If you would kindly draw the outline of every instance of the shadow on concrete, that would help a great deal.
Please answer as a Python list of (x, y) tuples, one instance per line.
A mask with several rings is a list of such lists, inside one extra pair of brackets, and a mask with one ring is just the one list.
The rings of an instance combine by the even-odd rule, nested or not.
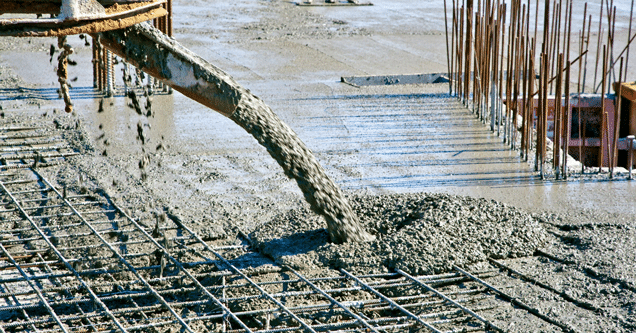
[(262, 243), (257, 244), (261, 251), (275, 258), (278, 258), (282, 256), (302, 254), (316, 250), (319, 247), (329, 243), (329, 236), (327, 230), (323, 228), (323, 229), (310, 230), (293, 234)]

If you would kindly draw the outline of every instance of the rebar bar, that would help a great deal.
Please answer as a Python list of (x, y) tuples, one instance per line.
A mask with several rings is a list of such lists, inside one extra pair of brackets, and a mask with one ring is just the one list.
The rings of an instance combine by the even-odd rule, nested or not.
[(565, 331), (573, 333), (577, 331), (568, 324), (559, 321), (555, 319), (549, 317), (540, 312), (539, 310), (530, 306), (518, 299), (509, 295), (502, 291), (496, 288), (479, 278), (474, 276), (454, 264), (452, 268), (486, 287), (496, 293), (503, 298), (508, 301), (513, 305), (522, 308), (532, 314), (547, 322), (559, 327)]
[[(99, 298), (66, 259), (49, 240), (42, 230), (31, 218), (27, 212), (23, 210), (16, 198), (9, 191), (3, 181), (0, 181), (0, 186), (5, 193), (10, 197), (12, 201), (19, 209), (22, 215), (31, 225), (33, 229), (37, 232), (59, 259), (63, 262), (67, 269), (73, 273), (78, 281), (81, 283), (90, 295), (94, 302), (100, 306), (103, 310), (112, 320), (115, 324), (122, 332), (126, 332), (126, 330), (116, 317), (111, 313), (107, 307)], [(9, 254), (5, 251), (5, 255)], [(51, 189), (52, 186), (48, 185)]]
[(180, 226), (189, 233), (192, 237), (196, 238), (199, 243), (208, 251), (215, 255), (219, 259), (231, 270), (247, 281), (262, 294), (262, 296), (268, 299), (280, 307), (282, 311), (286, 313), (296, 321), (306, 330), (310, 332), (315, 332), (312, 328), (291, 311), (283, 304), (278, 300), (270, 294), (268, 293), (261, 287), (246, 275), (233, 265), (226, 259), (213, 249), (206, 243), (195, 233), (190, 230), (187, 226), (181, 224)]
[(635, 136), (633, 135), (629, 135), (628, 137), (627, 135), (628, 145), (628, 179), (631, 180), (633, 179), (632, 173), (633, 163), (633, 152), (635, 141)]
[[(36, 284), (30, 279), (28, 275), (19, 264), (15, 261), (11, 255), (1, 243), (0, 245), (0, 249), (3, 253), (16, 268), (24, 279), (29, 285), (34, 292), (36, 293), (38, 298), (47, 311), (62, 330), (64, 333), (69, 332), (66, 326), (62, 322), (47, 300), (41, 292)], [(1, 187), (6, 190), (4, 186)], [(0, 185), (2, 185), (1, 181)]]
[[(520, 154), (527, 159), (530, 147), (536, 147), (535, 169), (544, 178), (540, 165), (546, 158), (544, 148), (548, 140), (552, 139), (554, 145), (553, 166), (557, 177), (567, 179), (570, 148), (572, 112), (570, 102), (570, 88), (569, 75), (573, 75), (571, 66), (578, 61), (578, 76), (577, 95), (585, 91), (592, 16), (588, 14), (587, 2), (583, 11), (583, 23), (580, 32), (578, 57), (571, 61), (570, 53), (571, 49), (574, 1), (570, 0), (553, 0), (544, 2), (543, 37), (542, 41), (537, 40), (540, 1), (536, 1), (534, 24), (534, 39), (530, 38), (531, 8), (533, 4), (515, 0), (511, 4), (509, 13), (506, 12), (506, 4), (479, 1), (475, 7), (470, 0), (463, 5), (452, 1), (453, 18), (449, 66), (453, 68), (458, 81), (462, 79), (460, 92), (456, 96), (484, 123), (490, 118), (491, 131), (497, 126), (497, 132), (511, 149), (520, 149)], [(592, 87), (603, 90), (603, 98), (608, 92), (608, 80), (615, 80), (622, 74), (614, 75), (620, 57), (628, 50), (633, 39), (631, 30), (633, 9), (631, 9), (627, 44), (619, 56), (614, 57), (617, 10), (613, 3), (601, 1), (594, 83)], [(602, 115), (601, 140), (599, 170), (606, 164), (613, 168), (617, 161), (614, 142), (616, 138), (610, 134), (615, 128), (605, 128), (614, 123), (613, 114)], [(535, 55), (540, 56), (539, 86), (536, 90), (527, 88), (530, 83), (529, 63), (536, 60)], [(581, 132), (579, 136), (578, 156), (582, 161), (585, 156), (583, 151), (588, 141), (582, 140), (585, 133)], [(554, 105), (554, 116), (552, 112), (553, 101), (548, 95), (560, 86)], [(537, 109), (536, 139), (533, 132), (535, 108)], [(606, 56), (600, 57), (602, 47), (601, 40), (605, 41)], [(530, 104), (529, 100), (538, 94), (538, 105)], [(576, 113), (579, 119), (589, 114), (580, 111)], [(554, 133), (547, 130), (554, 119)], [(517, 135), (521, 135), (521, 146), (517, 147)], [(562, 69), (558, 69), (560, 55), (562, 55)], [(541, 52), (535, 53), (539, 42), (541, 42)], [(579, 132), (586, 125), (581, 121)], [(510, 16), (510, 23), (506, 24), (506, 16)], [(601, 80), (597, 87), (599, 71)], [(453, 67), (456, 60), (459, 67)], [(585, 166), (582, 162), (582, 173)]]
[(423, 320), (419, 317), (412, 313), (389, 298), (376, 290), (356, 277), (345, 270), (341, 268), (340, 271), (370, 292), (400, 311), (405, 314), (409, 317), (413, 319), (433, 332), (442, 333), (438, 329)]
[(476, 313), (460, 304), (439, 291), (429, 286), (425, 283), (416, 279), (407, 273), (399, 269), (396, 269), (397, 272), (406, 277), (414, 282), (418, 285), (435, 294), (443, 299), (448, 302), (459, 308), (464, 312), (472, 316), (486, 325), (486, 328), (492, 328), (500, 332), (504, 332), (504, 330), (498, 327), (488, 320), (480, 316)]
[[(139, 229), (150, 242), (161, 251), (183, 272), (187, 275), (189, 279), (193, 281), (207, 297), (219, 306), (223, 311), (229, 315), (241, 326), (248, 332), (252, 331), (222, 303), (203, 286), (198, 279), (197, 279), (188, 271), (175, 259), (169, 255), (167, 251), (147, 232), (132, 218), (125, 212), (113, 203), (116, 209), (128, 219), (133, 225)], [(197, 236), (197, 240), (206, 247), (210, 247)], [(187, 229), (191, 235), (196, 236), (196, 234)], [(223, 258), (219, 255), (219, 259), (226, 260)], [(186, 228), (183, 224), (180, 226)]]
[(542, 288), (550, 291), (558, 295), (567, 301), (572, 303), (581, 308), (592, 311), (598, 312), (602, 311), (600, 308), (586, 301), (581, 300), (575, 298), (566, 292), (565, 291), (561, 291), (542, 282), (526, 274), (520, 272), (496, 260), (489, 258), (488, 261), (494, 265), (498, 267), (506, 270), (518, 276), (522, 279)]
[(613, 138), (611, 154), (613, 155), (612, 161), (612, 168), (610, 172), (610, 178), (614, 177), (614, 167), (617, 167), (618, 153), (619, 148), (618, 147), (620, 130), (621, 116), (622, 87), (623, 73), (623, 62), (624, 58), (622, 56), (620, 59), (619, 76), (618, 81), (616, 84), (615, 110)]
[(291, 268), (288, 269), (300, 279), (326, 298), (331, 302), (341, 308), (346, 312), (369, 330), (377, 333), (378, 331), (366, 321), (358, 315), (354, 313), (341, 303), (336, 300), (324, 291), (319, 288), (314, 284), (305, 278), (300, 274)]

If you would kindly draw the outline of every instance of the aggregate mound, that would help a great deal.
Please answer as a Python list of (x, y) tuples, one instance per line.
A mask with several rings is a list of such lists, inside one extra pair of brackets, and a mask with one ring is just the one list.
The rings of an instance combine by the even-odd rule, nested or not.
[(548, 235), (540, 224), (543, 217), (491, 200), (443, 194), (415, 193), (372, 196), (362, 195), (350, 196), (349, 200), (360, 221), (368, 231), (376, 236), (376, 240), (369, 242), (334, 244), (330, 243), (323, 219), (305, 207), (292, 210), (259, 226), (250, 234), (253, 244), (263, 253), (273, 258), (279, 263), (298, 269), (308, 269), (324, 267), (341, 268), (357, 273), (389, 271), (399, 268), (413, 274), (437, 274), (451, 270), (453, 264), (461, 265), (484, 261), (489, 257), (497, 259), (530, 256), (548, 240)]

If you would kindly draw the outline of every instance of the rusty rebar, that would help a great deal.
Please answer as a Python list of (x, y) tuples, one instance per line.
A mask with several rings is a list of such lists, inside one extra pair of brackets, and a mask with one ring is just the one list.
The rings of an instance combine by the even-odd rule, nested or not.
[(563, 131), (563, 158), (562, 169), (563, 167), (562, 176), (565, 181), (568, 176), (568, 169), (567, 164), (569, 153), (569, 143), (571, 136), (571, 119), (570, 90), (570, 72), (571, 64), (568, 60), (566, 64), (565, 83), (565, 88), (564, 86), (565, 93), (564, 108)]
[(446, 37), (446, 50), (447, 66), (447, 70), (449, 81), (449, 95), (452, 95), (452, 73), (451, 75), (452, 67), (450, 63), (451, 56), (450, 58), (449, 41), (448, 26), (447, 9), (446, 0), (444, 0), (444, 18)]
[(559, 53), (557, 60), (557, 73), (556, 88), (554, 98), (554, 106), (553, 117), (554, 121), (553, 144), (553, 167), (556, 173), (556, 179), (560, 179), (560, 166), (561, 168), (560, 158), (562, 135), (562, 115), (563, 111), (562, 100), (562, 87), (563, 85), (562, 76), (564, 56), (563, 53)]
[(633, 153), (635, 137), (634, 135), (629, 135), (628, 137), (627, 135), (628, 145), (628, 179), (631, 180), (633, 179), (632, 175), (633, 161)]
[(599, 26), (598, 31), (596, 59), (595, 63), (594, 74), (593, 87), (595, 88), (594, 92), (596, 93), (597, 92), (596, 88), (597, 76), (598, 69), (599, 55), (601, 51), (601, 37), (603, 34), (602, 24), (603, 20), (603, 1), (601, 1), (599, 20)]
[[(631, 36), (632, 26), (633, 22), (634, 4), (634, 0), (632, 0), (630, 8), (630, 15), (628, 33), (628, 37)], [(625, 59), (625, 65), (624, 78), (627, 79), (628, 68), (629, 58), (629, 46), (627, 49), (627, 53)], [(629, 41), (628, 44), (626, 45), (629, 45)]]
[[(606, 93), (605, 95), (606, 79), (606, 75), (604, 74), (601, 78), (601, 126), (600, 130), (601, 134), (601, 143), (599, 147), (599, 173), (602, 172), (602, 168), (604, 163), (604, 153), (605, 147), (608, 143), (609, 140), (604, 140), (607, 135), (607, 112), (605, 111)], [(602, 73), (607, 73), (606, 72), (607, 62), (607, 46), (603, 45), (602, 69)], [(608, 160), (611, 164), (611, 162), (608, 156)]]
[(561, 322), (556, 319), (551, 318), (544, 314), (538, 309), (532, 307), (528, 305), (520, 300), (516, 298), (511, 296), (481, 279), (471, 274), (457, 266), (453, 265), (454, 269), (486, 287), (494, 292), (504, 299), (511, 303), (513, 305), (522, 308), (532, 314), (543, 320), (561, 328), (567, 332), (578, 332), (568, 324)]
[(615, 84), (617, 85), (615, 101), (614, 126), (613, 147), (612, 151), (613, 159), (613, 163), (612, 168), (610, 174), (611, 179), (614, 175), (614, 167), (617, 167), (618, 153), (619, 148), (618, 147), (620, 131), (621, 113), (622, 89), (622, 84), (623, 64), (624, 58), (621, 56), (620, 61), (619, 75), (618, 82)]
[[(584, 143), (582, 140), (581, 125), (582, 127), (581, 102), (581, 92), (584, 87), (582, 89), (582, 74), (583, 62), (579, 61), (578, 77), (577, 84), (577, 107), (578, 105), (577, 118), (578, 123), (577, 130), (578, 130), (577, 137), (579, 139), (580, 143), (578, 147), (578, 157), (581, 164), (581, 174), (585, 173), (584, 172), (584, 166), (583, 155), (582, 151)], [(583, 46), (585, 43), (586, 37), (585, 32), (587, 15), (587, 1), (584, 7), (583, 22), (583, 26), (579, 33), (580, 37), (579, 53), (582, 54), (583, 52)], [(589, 43), (589, 36), (587, 36), (587, 39)]]

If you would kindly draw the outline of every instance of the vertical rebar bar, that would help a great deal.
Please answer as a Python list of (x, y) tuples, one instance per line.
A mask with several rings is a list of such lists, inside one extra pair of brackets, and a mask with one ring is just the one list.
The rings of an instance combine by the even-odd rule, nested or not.
[(114, 96), (114, 72), (113, 55), (111, 51), (107, 50), (106, 53), (106, 61), (105, 65), (106, 69), (106, 93), (108, 97), (110, 97)]
[(561, 165), (560, 160), (561, 143), (562, 135), (562, 114), (563, 110), (562, 99), (562, 88), (563, 82), (562, 78), (564, 54), (560, 52), (557, 59), (556, 88), (554, 99), (554, 106), (553, 117), (554, 121), (553, 142), (553, 167), (556, 173), (556, 179), (560, 179), (560, 169)]
[(167, 10), (168, 14), (167, 23), (168, 23), (167, 28), (167, 33), (169, 37), (173, 37), (173, 8), (172, 4), (173, 0), (167, 0)]
[(563, 133), (563, 139), (562, 143), (563, 149), (562, 178), (567, 181), (568, 173), (567, 162), (568, 158), (569, 146), (569, 141), (571, 136), (570, 132), (571, 128), (570, 86), (571, 62), (567, 60), (566, 64), (567, 64), (565, 76), (565, 88), (564, 86), (565, 94), (564, 106)]
[(457, 18), (456, 17), (455, 0), (452, 0), (452, 15), (451, 30), (450, 55), (450, 78), (449, 76), (450, 84), (450, 94), (452, 97), (453, 91), (453, 87), (455, 83), (456, 79), (454, 71), (455, 67), (455, 62), (456, 58), (455, 51), (455, 43), (456, 31), (455, 27)]
[(448, 26), (447, 9), (446, 0), (444, 0), (444, 20), (445, 24), (446, 40), (447, 70), (449, 81), (449, 95), (452, 95), (452, 73), (451, 75), (452, 67), (450, 61), (449, 41)]
[(472, 48), (472, 27), (473, 5), (473, 0), (467, 0), (466, 3), (467, 7), (465, 12), (466, 18), (466, 23), (465, 32), (466, 30), (464, 55), (465, 63), (465, 70), (464, 70), (466, 78), (464, 84), (464, 98), (467, 104), (470, 93), (470, 78), (471, 72)]
[(527, 162), (527, 138), (528, 115), (529, 106), (528, 101), (529, 97), (528, 90), (529, 84), (528, 80), (529, 76), (529, 64), (527, 48), (528, 49), (527, 45), (523, 55), (524, 58), (523, 63), (524, 63), (523, 67), (522, 92), (523, 95), (522, 100), (522, 113), (521, 146), (521, 155)]
[(98, 51), (96, 43), (96, 38), (91, 38), (92, 42), (91, 44), (92, 46), (92, 57), (93, 79), (93, 88), (98, 88), (98, 83), (99, 77), (98, 79), (99, 72), (98, 55)]
[(549, 84), (548, 83), (549, 67), (548, 62), (549, 60), (546, 52), (543, 58), (544, 75), (543, 98), (542, 122), (541, 145), (541, 158), (540, 162), (541, 174), (541, 179), (545, 179), (545, 174), (544, 169), (546, 152), (547, 136), (547, 121), (549, 108), (548, 91)]
[[(632, 0), (630, 8), (630, 15), (628, 33), (628, 38), (630, 38), (632, 29), (633, 20), (634, 4), (634, 0)], [(629, 51), (629, 47), (628, 45), (627, 52), (627, 53), (625, 57), (625, 66), (624, 75), (623, 77), (627, 80), (628, 71)], [(629, 46), (629, 41), (628, 44)]]
[[(602, 69), (601, 86), (601, 122), (601, 143), (599, 147), (599, 172), (602, 172), (602, 168), (604, 163), (605, 156), (604, 151), (608, 142), (605, 138), (607, 134), (607, 114), (605, 110), (605, 104), (606, 96), (605, 92), (606, 82), (607, 54), (607, 46), (603, 45)], [(608, 159), (609, 162), (609, 156)]]
[(590, 13), (587, 28), (587, 32), (585, 40), (585, 56), (584, 63), (582, 89), (582, 93), (586, 93), (585, 92), (587, 73), (587, 68), (588, 60), (587, 62), (589, 48), (589, 44), (591, 37), (591, 26), (592, 16)]
[(505, 40), (506, 33), (507, 9), (507, 3), (502, 3), (503, 9), (502, 14), (501, 33), (500, 42), (501, 46), (500, 55), (501, 59), (499, 62), (500, 67), (498, 70), (499, 74), (498, 83), (498, 97), (499, 101), (498, 105), (497, 126), (497, 135), (501, 136), (502, 129), (503, 113), (503, 101), (504, 93), (503, 89), (504, 85), (504, 63), (506, 63), (503, 59), (505, 52), (506, 45)]
[(633, 179), (632, 173), (633, 163), (633, 156), (634, 142), (636, 137), (633, 135), (629, 135), (627, 136), (628, 146), (628, 179), (631, 180)]
[(603, 20), (603, 1), (601, 1), (600, 13), (599, 20), (599, 27), (598, 31), (597, 48), (595, 65), (594, 74), (594, 78), (593, 83), (594, 93), (598, 92), (596, 86), (597, 78), (598, 65), (599, 59), (599, 55), (601, 51), (601, 37), (603, 34), (602, 24)]
[[(610, 81), (608, 82), (611, 82), (616, 79), (615, 66), (616, 61), (615, 60), (613, 51), (614, 49), (615, 30), (616, 18), (616, 8), (614, 5), (612, 13), (611, 26), (611, 32), (609, 35), (609, 58), (611, 62), (611, 68), (613, 76), (613, 80), (612, 79), (612, 75), (610, 75)], [(608, 84), (608, 94), (610, 93), (611, 89), (611, 84), (612, 83)], [(613, 4), (613, 0), (612, 0), (612, 4)]]
[[(557, 27), (559, 20), (560, 5), (554, 0), (554, 4), (553, 8), (552, 17), (551, 31), (548, 42), (548, 50), (547, 48), (549, 62), (548, 65), (549, 65), (548, 78), (553, 77), (555, 73), (554, 68), (557, 62), (556, 58), (557, 58), (558, 51), (556, 49), (557, 40), (559, 35), (559, 31)], [(553, 81), (549, 81), (549, 92), (551, 95), (554, 90), (554, 85)]]
[[(620, 59), (620, 65), (618, 82), (616, 84), (617, 86), (615, 90), (615, 105), (616, 107), (614, 115), (614, 127), (613, 148), (612, 152), (613, 156), (613, 167), (617, 167), (619, 137), (620, 133), (621, 112), (622, 90), (622, 81), (623, 63), (624, 59), (622, 56)], [(613, 168), (610, 177), (613, 177), (613, 173), (614, 169)]]
[[(582, 84), (582, 77), (583, 61), (579, 60), (579, 65), (577, 85), (577, 120), (578, 124), (577, 129), (578, 130), (577, 137), (579, 141), (578, 151), (579, 161), (581, 164), (581, 174), (585, 173), (584, 172), (584, 167), (582, 149), (584, 143), (582, 140), (581, 128), (582, 124), (581, 105), (581, 92), (585, 88), (581, 86)], [(580, 31), (580, 38), (579, 53), (583, 54), (584, 45), (586, 38), (585, 31), (586, 27), (587, 11), (587, 1), (584, 6), (583, 21), (583, 25)], [(587, 59), (587, 53), (584, 58)], [(588, 38), (589, 41), (589, 35)]]
[(564, 45), (566, 69), (564, 87), (564, 93), (565, 97), (564, 104), (564, 108), (562, 126), (562, 136), (563, 134), (562, 143), (563, 150), (562, 175), (563, 179), (567, 179), (567, 163), (570, 135), (570, 124), (571, 120), (570, 103), (569, 92), (570, 94), (570, 72), (571, 70), (570, 53), (572, 17), (572, 12), (573, 2), (571, 0), (565, 4), (567, 4), (567, 9), (565, 13), (566, 21), (563, 27), (567, 27), (566, 40)]

